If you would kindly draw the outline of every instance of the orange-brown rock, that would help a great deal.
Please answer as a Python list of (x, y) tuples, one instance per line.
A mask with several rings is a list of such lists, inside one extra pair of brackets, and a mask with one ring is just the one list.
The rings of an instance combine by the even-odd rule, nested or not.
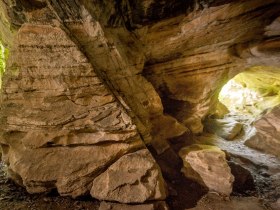
[(181, 169), (185, 176), (201, 184), (206, 186), (210, 191), (214, 191), (220, 193), (220, 194), (229, 196), (231, 194), (234, 178), (231, 173), (231, 169), (227, 163), (225, 154), (222, 150), (215, 146), (203, 145), (195, 144), (188, 147), (185, 147), (180, 150), (179, 154), (183, 161), (184, 167)]
[[(13, 56), (10, 57), (2, 91), (1, 124), (1, 144), (8, 169), (11, 177), (26, 188), (28, 192), (33, 193), (45, 192), (56, 188), (61, 195), (69, 195), (73, 197), (89, 194), (95, 179), (107, 170), (114, 162), (118, 162), (119, 158), (128, 153), (137, 155), (139, 149), (146, 154), (138, 164), (139, 169), (149, 165), (153, 165), (143, 172), (149, 183), (142, 183), (141, 176), (134, 174), (140, 185), (147, 186), (148, 190), (138, 191), (138, 196), (133, 196), (129, 199), (104, 195), (102, 199), (129, 203), (150, 200), (164, 199), (166, 195), (164, 183), (160, 170), (141, 139), (134, 123), (119, 101), (99, 77), (88, 60), (60, 26), (51, 22), (46, 23), (42, 21), (23, 24), (18, 32), (11, 52)], [(123, 188), (122, 193), (127, 195), (131, 194), (131, 189)], [(152, 193), (147, 195), (147, 191)]]
[[(164, 182), (159, 168), (145, 146), (151, 144), (158, 154), (169, 149), (169, 140), (190, 132), (196, 134), (203, 131), (203, 121), (207, 115), (216, 113), (219, 91), (227, 81), (238, 73), (252, 66), (280, 66), (279, 51), (279, 22), (280, 4), (278, 0), (236, 0), (170, 0), (100, 1), (50, 0), (6, 1), (0, 2), (0, 42), (11, 50), (1, 91), (0, 127), (1, 137), (0, 142), (3, 153), (3, 158), (13, 179), (27, 188), (28, 192), (44, 192), (57, 188), (60, 194), (75, 197), (89, 193), (96, 198), (127, 203), (141, 202), (165, 198)], [(203, 153), (206, 166), (211, 164), (208, 159), (215, 160), (221, 158), (226, 174), (226, 190), (217, 190), (227, 194), (231, 192), (231, 177), (222, 152), (215, 156)], [(115, 180), (114, 176), (128, 177), (128, 180)]]

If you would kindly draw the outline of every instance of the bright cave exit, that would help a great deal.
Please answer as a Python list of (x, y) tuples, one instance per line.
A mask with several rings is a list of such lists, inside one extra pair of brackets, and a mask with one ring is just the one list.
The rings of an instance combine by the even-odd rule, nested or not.
[(230, 113), (237, 115), (244, 115), (251, 116), (255, 118), (261, 115), (268, 110), (280, 104), (280, 69), (272, 67), (254, 67), (244, 72), (239, 74), (229, 81), (222, 89), (219, 95), (219, 101), (227, 108)]
[(274, 107), (280, 104), (280, 69), (278, 68), (263, 66), (258, 66), (249, 69), (237, 75), (226, 83), (219, 93), (219, 103), (215, 112), (220, 114), (210, 115), (204, 120), (204, 127), (206, 132), (213, 133), (225, 139), (230, 140), (236, 139), (240, 134), (244, 133), (247, 128), (251, 128), (251, 125)]

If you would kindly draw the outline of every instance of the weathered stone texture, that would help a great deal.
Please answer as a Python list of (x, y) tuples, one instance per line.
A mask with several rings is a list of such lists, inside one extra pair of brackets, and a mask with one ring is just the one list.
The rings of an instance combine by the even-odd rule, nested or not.
[[(0, 7), (5, 9), (4, 16), (0, 15), (0, 29), (10, 23), (10, 29), (1, 30), (1, 38), (11, 51), (6, 74), (3, 83), (0, 116), (1, 145), (4, 159), (14, 180), (26, 187), (29, 192), (45, 192), (57, 187), (60, 194), (75, 197), (89, 193), (96, 198), (127, 203), (142, 202), (149, 200), (160, 200), (166, 197), (163, 179), (159, 168), (144, 145), (150, 143), (159, 154), (165, 151), (169, 148), (169, 140), (189, 132), (198, 133), (203, 131), (202, 121), (217, 108), (219, 90), (226, 82), (238, 73), (254, 65), (268, 65), (279, 66), (279, 15), (280, 9), (278, 0), (250, 0), (246, 1), (218, 0), (209, 1), (161, 0), (130, 1), (44, 0), (32, 0), (30, 1), (6, 1)], [(223, 151), (202, 149), (183, 155), (200, 171), (199, 164), (194, 160), (200, 160), (207, 169), (213, 167), (215, 173), (202, 171), (205, 183), (210, 188), (225, 194), (230, 194), (232, 185), (232, 179)], [(214, 179), (225, 174), (220, 184), (224, 185), (223, 189), (218, 188)]]
[(204, 122), (205, 130), (211, 133), (213, 133), (227, 140), (233, 140), (241, 131), (243, 126), (242, 123), (240, 123), (234, 120), (230, 119), (217, 119), (207, 118)]
[[(139, 149), (149, 155), (148, 151), (142, 141), (135, 126), (119, 102), (99, 78), (87, 59), (59, 26), (49, 24), (27, 23), (21, 26), (16, 38), (4, 83), (2, 98), (1, 119), (1, 129), (2, 135), (1, 142), (4, 152), (4, 158), (9, 167), (10, 174), (19, 183), (25, 186), (30, 193), (46, 192), (56, 187), (61, 195), (70, 195), (74, 197), (88, 194), (93, 184), (94, 179), (103, 172), (123, 155), (127, 153), (132, 153)], [(157, 192), (156, 196), (143, 197), (142, 202), (148, 199), (165, 199), (164, 183), (160, 171), (152, 157), (143, 158), (140, 167), (150, 164), (154, 166), (153, 171), (157, 176), (148, 176), (150, 182), (158, 184), (149, 186), (149, 190)], [(103, 196), (103, 199), (116, 200), (122, 202), (137, 202), (139, 198), (133, 197), (127, 201), (120, 198)], [(129, 189), (124, 189), (123, 193), (130, 193)]]
[(163, 199), (166, 197), (165, 193), (165, 189), (162, 183), (164, 182), (162, 177), (159, 172), (159, 168), (150, 154), (147, 150), (140, 150), (140, 151), (125, 155), (113, 164), (103, 173), (94, 180), (91, 191), (91, 195), (101, 200), (115, 200), (120, 202), (129, 203), (134, 202), (141, 203), (147, 200), (152, 200)]
[(219, 92), (223, 85), (233, 76), (251, 66), (258, 65), (270, 65), (279, 66), (279, 32), (278, 28), (279, 22), (277, 18), (280, 12), (279, 1), (272, 0), (268, 1), (256, 0), (248, 1), (235, 1), (207, 8), (165, 20), (160, 21), (148, 27), (148, 31), (145, 40), (148, 58), (144, 70), (144, 75), (154, 86), (161, 96), (165, 112), (173, 116), (195, 133), (200, 133), (204, 129), (201, 120), (208, 114), (215, 110)]
[(214, 191), (228, 196), (232, 193), (232, 186), (234, 179), (233, 175), (231, 173), (230, 167), (228, 166), (225, 153), (216, 146), (202, 145), (195, 145), (191, 145), (193, 146), (182, 148), (179, 153), (179, 154), (183, 161), (184, 166), (181, 171), (185, 174), (185, 176), (209, 188), (210, 191)]

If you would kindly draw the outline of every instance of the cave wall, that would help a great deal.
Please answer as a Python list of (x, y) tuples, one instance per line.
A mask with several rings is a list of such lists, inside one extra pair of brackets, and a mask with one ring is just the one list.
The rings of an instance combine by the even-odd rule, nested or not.
[(148, 58), (145, 65), (144, 74), (157, 90), (162, 98), (165, 110), (169, 114), (173, 116), (189, 128), (195, 133), (201, 132), (203, 128), (201, 121), (217, 103), (218, 94), (222, 86), (233, 76), (251, 66), (258, 65), (279, 66), (279, 29), (279, 2), (275, 1), (235, 1), (231, 3), (208, 8), (170, 19), (161, 21), (149, 26), (146, 41), (146, 46), (148, 54)]
[[(57, 188), (61, 195), (70, 195), (74, 197), (91, 193), (95, 198), (129, 203), (163, 199), (167, 196), (160, 170), (144, 144), (152, 144), (158, 153), (165, 151), (169, 146), (168, 140), (189, 132), (198, 133), (204, 129), (201, 120), (216, 106), (219, 92), (222, 86), (231, 78), (248, 67), (256, 65), (268, 65), (279, 66), (279, 16), (280, 8), (278, 0), (218, 1), (112, 1), (39, 0), (25, 1), (1, 1), (1, 10), (5, 11), (9, 31), (13, 31), (8, 46), (11, 51), (3, 83), (0, 114), (1, 126), (1, 144), (4, 159), (8, 166), (10, 175), (19, 183), (25, 186), (29, 192), (42, 192)], [(126, 177), (119, 182), (115, 182), (115, 177)]]
[(165, 185), (159, 167), (147, 149), (134, 124), (124, 108), (117, 98), (99, 77), (88, 60), (66, 33), (48, 8), (45, 8), (27, 13), (29, 21), (21, 25), (15, 37), (2, 87), (1, 120), (1, 145), (3, 152), (3, 158), (8, 167), (9, 175), (19, 184), (25, 186), (28, 192), (33, 193), (49, 192), (54, 189), (58, 190), (59, 194), (75, 197), (90, 194), (95, 198), (130, 203), (162, 199), (166, 197)]

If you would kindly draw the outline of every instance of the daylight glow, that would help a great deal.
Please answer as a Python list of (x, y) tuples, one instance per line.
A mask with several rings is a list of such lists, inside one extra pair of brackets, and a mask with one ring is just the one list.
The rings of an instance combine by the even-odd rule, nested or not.
[(258, 93), (252, 90), (242, 86), (241, 84), (237, 83), (233, 80), (230, 80), (222, 89), (219, 96), (219, 99), (230, 111), (235, 112), (246, 112), (255, 106), (255, 103), (260, 101), (264, 99), (262, 97), (258, 95)]

